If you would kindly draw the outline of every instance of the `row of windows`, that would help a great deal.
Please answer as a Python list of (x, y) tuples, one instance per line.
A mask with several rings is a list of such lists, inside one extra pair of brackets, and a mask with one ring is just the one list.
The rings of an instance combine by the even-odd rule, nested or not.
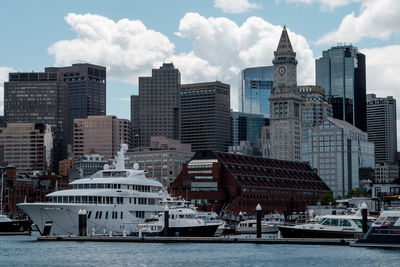
[(122, 204), (126, 203), (138, 205), (155, 205), (156, 203), (156, 199), (152, 198), (135, 198), (111, 197), (89, 196), (60, 196), (56, 197), (52, 197), (49, 202), (58, 203), (72, 203), (95, 204)]
[(155, 192), (153, 191), (157, 189), (150, 190), (153, 189), (149, 186), (139, 185), (135, 185), (107, 184), (73, 184), (72, 186), (71, 184), (71, 189), (123, 189), (134, 190), (142, 192)]
[[(96, 211), (94, 220), (95, 219), (102, 219), (103, 212), (101, 211)], [(117, 211), (113, 211), (111, 214), (111, 219), (118, 219), (118, 213)], [(108, 219), (109, 212), (107, 210), (105, 213), (104, 219)], [(90, 219), (92, 214), (92, 211), (89, 211), (87, 217), (87, 219)], [(120, 219), (123, 219), (123, 213), (121, 210), (120, 215)]]

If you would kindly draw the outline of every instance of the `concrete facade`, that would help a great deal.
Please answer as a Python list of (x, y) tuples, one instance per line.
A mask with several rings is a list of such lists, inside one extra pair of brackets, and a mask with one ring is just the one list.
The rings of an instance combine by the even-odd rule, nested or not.
[(107, 160), (112, 158), (116, 155), (120, 148), (120, 143), (129, 143), (131, 136), (131, 125), (129, 120), (125, 119), (119, 119), (115, 116), (88, 116), (88, 119), (74, 119), (74, 141), (73, 148), (74, 158), (77, 158), (93, 150), (97, 152)]
[(52, 158), (53, 148), (52, 144), (53, 142), (53, 136), (50, 126), (44, 124), (34, 123), (8, 123), (6, 127), (0, 128), (0, 149), (1, 153), (0, 164), (1, 166), (14, 165), (19, 173), (29, 173), (36, 170), (50, 170), (50, 166)]
[(156, 136), (151, 138), (150, 146), (146, 147), (134, 148), (128, 151), (125, 156), (125, 164), (127, 168), (133, 168), (135, 163), (139, 163), (139, 168), (147, 171), (146, 176), (148, 178), (158, 181), (164, 185), (164, 187), (168, 187), (175, 179), (182, 169), (182, 165), (190, 160), (194, 154), (191, 150), (191, 144), (183, 144), (176, 140), (166, 138), (164, 137)]

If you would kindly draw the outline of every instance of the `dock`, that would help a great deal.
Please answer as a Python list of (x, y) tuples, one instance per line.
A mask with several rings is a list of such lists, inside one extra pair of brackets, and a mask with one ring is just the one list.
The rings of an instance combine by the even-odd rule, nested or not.
[(238, 238), (233, 236), (229, 237), (148, 237), (126, 236), (118, 236), (96, 235), (91, 236), (40, 236), (36, 239), (39, 241), (68, 241), (91, 242), (121, 242), (144, 243), (221, 243), (244, 244), (290, 244), (313, 245), (349, 246), (354, 239), (330, 239), (308, 238), (242, 238)]

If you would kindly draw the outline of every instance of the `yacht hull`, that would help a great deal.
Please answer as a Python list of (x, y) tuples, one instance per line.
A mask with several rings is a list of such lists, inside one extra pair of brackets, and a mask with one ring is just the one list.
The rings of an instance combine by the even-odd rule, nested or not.
[(354, 238), (359, 235), (362, 233), (359, 231), (338, 231), (326, 230), (310, 229), (300, 228), (293, 226), (278, 226), (278, 228), (283, 238)]
[[(78, 235), (79, 232), (78, 217), (79, 210), (92, 211), (91, 218), (87, 218), (87, 234), (102, 234), (111, 232), (115, 233), (129, 233), (137, 231), (137, 224), (143, 221), (143, 219), (138, 219), (134, 216), (130, 215), (128, 211), (124, 211), (124, 217), (122, 220), (119, 215), (121, 211), (116, 209), (113, 205), (103, 205), (103, 206), (92, 204), (87, 205), (75, 204), (76, 205), (66, 204), (67, 205), (52, 203), (21, 203), (17, 205), (29, 216), (36, 226), (38, 231), (42, 234), (44, 232), (45, 224), (51, 224), (50, 235)], [(94, 213), (97, 211), (102, 211), (103, 213), (103, 219), (95, 219)], [(119, 216), (115, 219), (111, 219), (111, 215), (113, 211), (117, 211)], [(110, 214), (107, 219), (104, 218), (106, 211)]]
[(395, 245), (400, 245), (400, 226), (380, 226), (378, 227), (371, 227), (370, 229), (364, 238), (360, 239), (359, 239), (354, 243), (357, 243), (357, 246), (371, 246), (390, 245), (388, 246)]
[[(168, 236), (172, 236), (193, 237), (214, 237), (216, 231), (219, 226), (218, 224), (214, 225), (195, 226), (191, 227), (177, 227), (169, 228), (168, 235)], [(162, 232), (161, 235), (163, 234)]]
[[(256, 227), (243, 227), (239, 228), (240, 227), (236, 228), (236, 232), (239, 234), (256, 234), (257, 230)], [(277, 233), (278, 231), (278, 227), (275, 225), (263, 225), (261, 229), (261, 232), (265, 234), (270, 233)]]
[(0, 223), (0, 234), (13, 233), (17, 233), (30, 232), (31, 230), (31, 226), (32, 222), (29, 220), (11, 220), (13, 221), (1, 222)]

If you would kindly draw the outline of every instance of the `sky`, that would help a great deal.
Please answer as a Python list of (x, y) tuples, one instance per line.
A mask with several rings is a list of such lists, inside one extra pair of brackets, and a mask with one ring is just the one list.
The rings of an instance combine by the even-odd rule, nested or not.
[[(130, 119), (130, 95), (138, 94), (138, 76), (151, 76), (151, 69), (160, 67), (163, 62), (172, 62), (180, 70), (183, 83), (214, 81), (218, 80), (231, 85), (231, 107), (236, 111), (238, 106), (237, 88), (240, 70), (249, 67), (272, 65), (273, 52), (276, 48), (283, 25), (286, 26), (299, 63), (297, 67), (299, 85), (315, 85), (315, 59), (321, 57), (323, 51), (341, 43), (352, 44), (366, 55), (367, 77), (367, 93), (374, 93), (381, 97), (392, 96), (400, 100), (400, 0), (163, 0), (84, 0), (55, 1), (51, 0), (3, 0), (0, 5), (0, 113), (3, 113), (3, 82), (8, 80), (8, 72), (17, 71), (24, 72), (41, 71), (50, 66), (66, 66), (76, 63), (92, 63), (107, 67), (107, 114)], [(400, 133), (400, 120), (397, 124)]]

